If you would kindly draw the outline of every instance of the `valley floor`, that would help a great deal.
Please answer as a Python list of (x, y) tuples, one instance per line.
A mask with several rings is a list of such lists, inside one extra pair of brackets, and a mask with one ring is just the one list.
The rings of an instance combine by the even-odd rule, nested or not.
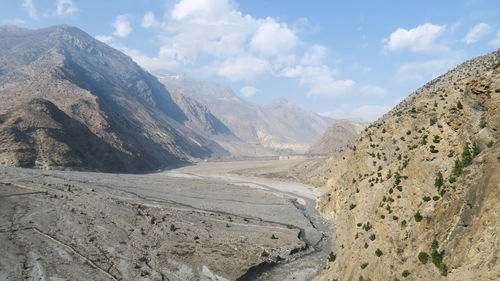
[[(24, 279), (49, 280), (56, 278), (75, 280), (237, 280), (311, 280), (324, 266), (329, 247), (329, 235), (334, 224), (322, 219), (315, 209), (315, 201), (322, 191), (306, 185), (280, 182), (267, 179), (227, 174), (239, 166), (234, 163), (213, 162), (151, 174), (113, 174), (39, 170), (15, 168), (0, 168), (0, 251), (0, 280), (19, 280)], [(241, 162), (239, 168), (250, 169), (264, 165)]]

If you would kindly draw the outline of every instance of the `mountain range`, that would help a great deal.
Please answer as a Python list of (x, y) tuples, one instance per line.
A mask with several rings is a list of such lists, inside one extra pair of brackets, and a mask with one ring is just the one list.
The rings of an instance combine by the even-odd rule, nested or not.
[(201, 159), (252, 156), (268, 156), (291, 153), (304, 152), (324, 131), (331, 120), (305, 110), (285, 100), (276, 100), (262, 107), (237, 97), (229, 87), (209, 82), (196, 80), (182, 75), (159, 75), (161, 82), (134, 62), (131, 58), (90, 36), (78, 28), (65, 25), (59, 25), (37, 30), (33, 30), (10, 26), (0, 26), (0, 95), (3, 101), (0, 105), (0, 139), (2, 146), (0, 153), (0, 165), (44, 168), (134, 172), (149, 171)]
[(277, 99), (263, 106), (247, 101), (237, 96), (229, 87), (208, 81), (196, 80), (185, 75), (154, 73), (170, 92), (178, 93), (198, 101), (208, 107), (212, 113), (228, 127), (240, 141), (237, 146), (235, 143), (222, 145), (227, 149), (235, 154), (251, 155), (268, 154), (266, 155), (293, 153), (304, 153), (310, 145), (320, 138), (328, 126), (334, 120), (303, 109), (296, 105), (284, 99)]
[(232, 135), (225, 126), (203, 106), (191, 100), (178, 97), (174, 98), (156, 78), (141, 68), (126, 55), (96, 40), (78, 28), (62, 25), (38, 30), (32, 30), (9, 26), (0, 27), (0, 95), (3, 101), (0, 106), (0, 138), (2, 145), (0, 164), (29, 167), (54, 168), (94, 169), (104, 171), (146, 171), (188, 161), (194, 158), (204, 158), (228, 154), (221, 146), (204, 136), (205, 131), (210, 134)]

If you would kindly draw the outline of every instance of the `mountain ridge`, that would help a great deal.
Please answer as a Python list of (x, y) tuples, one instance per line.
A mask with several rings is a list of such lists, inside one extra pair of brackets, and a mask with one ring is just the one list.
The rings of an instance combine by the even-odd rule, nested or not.
[(403, 276), (410, 280), (470, 280), (476, 278), (483, 280), (497, 280), (500, 268), (497, 262), (500, 246), (497, 239), (500, 227), (496, 214), (500, 211), (497, 200), (500, 195), (500, 131), (500, 51), (472, 59), (421, 87), (387, 114), (368, 126), (348, 149), (335, 152), (327, 161), (325, 192), (317, 206), (324, 216), (332, 218), (337, 222), (333, 237), (332, 255), (336, 255), (336, 259), (316, 280), (327, 280), (334, 278), (341, 280), (361, 279), (394, 280)]
[(261, 106), (245, 100), (239, 97), (227, 86), (207, 81), (197, 80), (185, 75), (178, 75), (155, 73), (163, 84), (172, 92), (178, 92), (200, 102), (208, 107), (210, 111), (228, 127), (240, 141), (240, 145), (231, 152), (241, 155), (253, 155), (257, 154), (272, 155), (302, 153), (306, 151), (309, 145), (321, 137), (331, 120), (301, 108), (297, 105), (284, 99), (278, 99)]
[[(0, 114), (6, 114), (21, 104), (25, 104), (35, 98), (41, 98), (51, 102), (70, 117), (83, 124), (96, 136), (119, 152), (130, 156), (125, 170), (110, 170), (115, 171), (146, 171), (199, 158), (204, 158), (228, 154), (225, 150), (206, 136), (196, 133), (197, 128), (188, 129), (183, 123), (201, 124), (195, 115), (188, 116), (173, 100), (171, 95), (157, 79), (137, 65), (129, 57), (93, 38), (78, 28), (65, 25), (60, 25), (36, 30), (22, 30), (7, 28), (0, 28), (0, 74), (0, 92), (5, 101), (0, 108)], [(10, 158), (18, 152), (6, 148), (0, 155), (0, 159), (5, 166), (13, 163), (3, 159)], [(212, 119), (212, 124), (218, 124), (215, 117), (205, 110), (203, 118)], [(100, 167), (98, 162), (87, 163), (89, 169)], [(46, 163), (38, 167), (58, 166), (58, 163)], [(202, 106), (192, 101), (190, 107), (199, 107), (203, 113)], [(217, 128), (211, 128), (212, 133), (218, 133)], [(39, 143), (41, 139), (34, 139), (34, 143)], [(74, 167), (80, 169), (86, 167)]]

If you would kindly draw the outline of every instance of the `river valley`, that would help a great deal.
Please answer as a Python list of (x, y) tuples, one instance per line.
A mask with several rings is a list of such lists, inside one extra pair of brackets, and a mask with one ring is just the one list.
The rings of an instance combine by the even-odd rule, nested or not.
[(150, 174), (114, 174), (39, 170), (15, 168), (0, 168), (0, 207), (3, 215), (0, 221), (0, 243), (5, 254), (0, 260), (0, 279), (14, 280), (36, 275), (41, 281), (64, 277), (75, 280), (310, 280), (326, 265), (333, 222), (325, 221), (315, 209), (315, 202), (322, 191), (310, 186), (255, 177), (245, 177), (229, 173), (238, 163), (206, 163)]

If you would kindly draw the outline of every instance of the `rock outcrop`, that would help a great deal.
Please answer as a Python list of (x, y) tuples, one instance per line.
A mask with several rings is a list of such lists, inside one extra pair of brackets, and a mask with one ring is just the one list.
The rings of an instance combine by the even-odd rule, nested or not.
[(337, 222), (333, 236), (332, 254), (336, 258), (316, 280), (498, 280), (500, 276), (500, 226), (498, 201), (500, 197), (500, 52), (494, 52), (488, 55), (473, 59), (424, 85), (387, 114), (366, 128), (348, 150), (336, 152), (328, 161), (330, 169), (324, 195), (318, 204), (320, 211)]

